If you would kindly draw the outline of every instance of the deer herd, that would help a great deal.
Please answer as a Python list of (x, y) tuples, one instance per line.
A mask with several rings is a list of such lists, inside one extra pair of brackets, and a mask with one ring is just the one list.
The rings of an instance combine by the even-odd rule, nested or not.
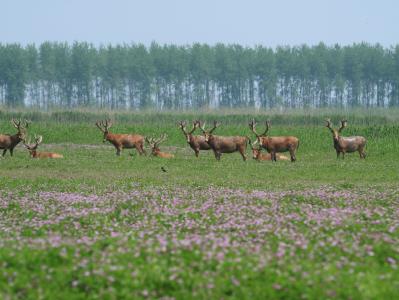
[[(299, 146), (299, 139), (294, 136), (269, 136), (268, 132), (270, 128), (270, 121), (265, 121), (265, 131), (260, 134), (256, 131), (256, 122), (253, 118), (249, 124), (249, 129), (257, 138), (252, 142), (249, 136), (225, 136), (215, 135), (214, 132), (222, 123), (215, 121), (211, 129), (206, 130), (205, 123), (197, 120), (192, 123), (192, 128), (188, 131), (186, 121), (179, 121), (178, 126), (182, 131), (187, 142), (194, 151), (196, 157), (199, 157), (200, 150), (212, 150), (215, 156), (216, 160), (220, 160), (222, 153), (228, 153), (239, 152), (245, 162), (247, 158), (246, 151), (248, 143), (252, 151), (252, 158), (258, 161), (270, 160), (268, 161), (287, 160), (296, 161), (296, 152)], [(120, 155), (123, 149), (136, 149), (140, 155), (147, 155), (144, 148), (146, 142), (150, 147), (152, 156), (169, 159), (174, 157), (174, 155), (160, 150), (159, 145), (167, 139), (167, 134), (162, 134), (159, 138), (151, 137), (147, 137), (137, 134), (113, 134), (109, 130), (113, 124), (110, 119), (96, 122), (95, 125), (100, 129), (103, 134), (103, 142), (109, 142), (115, 147), (117, 155)], [(27, 130), (30, 122), (12, 119), (11, 123), (17, 129), (17, 133), (13, 135), (9, 134), (0, 134), (0, 148), (3, 152), (1, 157), (4, 157), (8, 149), (12, 157), (14, 148), (22, 141), (32, 158), (63, 158), (63, 155), (51, 152), (40, 152), (36, 150), (43, 140), (42, 136), (38, 136), (34, 135), (34, 144), (27, 138)], [(332, 133), (334, 147), (339, 159), (340, 153), (343, 159), (345, 154), (358, 151), (361, 159), (366, 157), (365, 149), (366, 143), (366, 139), (361, 136), (344, 137), (340, 135), (342, 130), (347, 126), (347, 120), (341, 120), (341, 126), (338, 130), (333, 128), (330, 119), (326, 119), (326, 126)], [(198, 128), (203, 133), (199, 135), (193, 135)], [(289, 152), (290, 157), (280, 154), (285, 152)], [(264, 148), (267, 153), (261, 153)]]

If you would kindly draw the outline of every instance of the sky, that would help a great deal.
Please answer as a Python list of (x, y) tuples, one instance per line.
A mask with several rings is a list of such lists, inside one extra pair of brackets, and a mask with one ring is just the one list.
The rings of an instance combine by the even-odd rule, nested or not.
[(339, 44), (344, 45), (363, 42), (374, 44), (379, 43), (385, 47), (399, 44), (399, 0), (241, 0), (129, 0), (0, 0), (0, 43), (40, 44), (45, 41), (71, 42), (78, 41), (85, 41), (98, 45), (124, 43), (142, 43), (149, 46), (153, 41), (164, 44), (190, 45), (197, 42), (213, 45), (217, 43), (236, 44), (252, 47), (256, 45), (271, 47), (290, 45), (313, 45), (323, 42), (329, 45)]

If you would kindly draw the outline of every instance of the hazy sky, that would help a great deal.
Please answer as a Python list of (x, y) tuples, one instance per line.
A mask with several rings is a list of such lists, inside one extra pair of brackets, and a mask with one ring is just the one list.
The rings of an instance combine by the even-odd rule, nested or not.
[(23, 44), (47, 41), (87, 41), (95, 44), (142, 43), (149, 45), (153, 40), (160, 43), (189, 44), (196, 42), (212, 44), (219, 42), (228, 43), (237, 43), (249, 46), (260, 44), (267, 46), (308, 44), (313, 45), (321, 41), (329, 45), (337, 43), (346, 44), (365, 41), (371, 43), (379, 43), (386, 47), (399, 44), (399, 0), (246, 0), (130, 0), (0, 0), (0, 43), (18, 42)]

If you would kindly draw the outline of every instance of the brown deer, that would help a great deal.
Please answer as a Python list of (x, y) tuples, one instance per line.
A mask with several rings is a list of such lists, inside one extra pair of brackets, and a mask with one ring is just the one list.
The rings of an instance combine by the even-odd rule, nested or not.
[(208, 143), (206, 142), (205, 141), (205, 137), (201, 135), (193, 135), (193, 132), (197, 129), (199, 125), (199, 121), (197, 121), (193, 122), (193, 128), (188, 132), (187, 133), (186, 126), (186, 122), (181, 120), (178, 124), (180, 129), (182, 130), (186, 138), (186, 141), (195, 152), (196, 157), (200, 156), (199, 155), (199, 151), (202, 150), (209, 150), (211, 149)]
[(213, 131), (221, 124), (214, 120), (214, 126), (211, 130), (207, 131), (205, 129), (205, 123), (201, 125), (199, 122), (200, 128), (204, 134), (205, 140), (210, 146), (214, 153), (216, 160), (220, 160), (222, 153), (232, 153), (238, 151), (241, 155), (245, 162), (247, 158), (245, 153), (248, 141), (248, 137), (238, 136), (221, 136), (213, 135)]
[(150, 146), (151, 148), (151, 155), (156, 156), (162, 158), (174, 158), (174, 155), (170, 153), (162, 152), (160, 151), (159, 144), (166, 140), (167, 139), (167, 135), (163, 133), (159, 139), (152, 138), (148, 138), (146, 137), (145, 139)]
[(37, 152), (37, 149), (39, 145), (42, 141), (42, 136), (36, 136), (35, 134), (35, 143), (33, 144), (29, 143), (31, 142), (26, 143), (25, 139), (23, 142), (25, 146), (28, 150), (29, 151), (32, 158), (63, 158), (63, 155), (61, 154), (49, 152)]
[[(259, 147), (255, 147), (255, 146), (258, 142), (258, 140), (254, 140), (256, 141), (252, 143), (250, 139), (248, 137), (251, 150), (252, 150), (253, 158), (254, 159), (258, 161), (270, 161), (271, 159), (271, 155), (270, 153), (264, 154), (262, 153), (262, 149), (259, 145)], [(276, 155), (278, 160), (289, 160), (289, 158), (287, 156), (283, 155), (281, 155), (277, 153)]]
[(341, 131), (347, 126), (347, 120), (341, 120), (341, 126), (338, 130), (331, 128), (332, 124), (330, 119), (326, 119), (326, 127), (332, 132), (333, 136), (333, 140), (335, 151), (336, 149), (337, 157), (338, 159), (341, 152), (343, 160), (345, 153), (350, 153), (358, 151), (361, 159), (367, 157), (364, 149), (367, 142), (365, 138), (361, 136), (357, 136), (345, 137), (340, 136)]
[(104, 135), (103, 138), (103, 142), (109, 141), (112, 145), (113, 144), (117, 151), (116, 154), (119, 156), (123, 148), (129, 149), (136, 148), (136, 149), (140, 155), (145, 154), (144, 145), (144, 138), (142, 135), (134, 134), (114, 134), (109, 132), (109, 128), (111, 128), (112, 124), (111, 120), (100, 121), (96, 122), (96, 126), (102, 131)]
[(0, 134), (0, 149), (3, 149), (3, 152), (2, 157), (4, 157), (6, 153), (7, 150), (9, 150), (11, 156), (13, 156), (13, 151), (16, 146), (25, 138), (26, 132), (27, 127), (28, 129), (29, 122), (26, 120), (24, 120), (24, 124), (20, 124), (23, 122), (21, 120), (17, 121), (14, 119), (12, 119), (11, 122), (13, 125), (18, 131), (17, 133), (13, 135), (7, 134)]
[(296, 152), (299, 146), (299, 138), (292, 136), (283, 136), (271, 137), (266, 135), (270, 127), (270, 121), (265, 121), (266, 129), (261, 135), (256, 132), (256, 123), (254, 119), (249, 123), (250, 130), (257, 136), (257, 140), (261, 147), (267, 150), (267, 152), (271, 154), (272, 161), (277, 161), (277, 153), (285, 152), (290, 151), (291, 160), (292, 162), (296, 161)]

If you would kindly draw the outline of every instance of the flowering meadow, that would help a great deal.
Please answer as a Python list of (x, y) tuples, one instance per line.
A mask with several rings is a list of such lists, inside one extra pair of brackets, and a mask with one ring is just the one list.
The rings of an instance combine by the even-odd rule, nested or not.
[(0, 290), (3, 299), (59, 299), (63, 298), (100, 299), (140, 298), (157, 299), (188, 299), (192, 298), (211, 299), (253, 299), (257, 298), (294, 299), (392, 299), (399, 288), (399, 188), (380, 191), (372, 189), (354, 190), (337, 189), (327, 186), (299, 191), (282, 191), (278, 192), (211, 187), (187, 190), (183, 188), (136, 188), (126, 192), (114, 191), (99, 195), (87, 193), (55, 192), (39, 192), (23, 195), (11, 192), (3, 192), (0, 198)]
[[(63, 153), (64, 159), (32, 159), (22, 145), (17, 146), (13, 155), (0, 158), (0, 299), (268, 299), (397, 299), (399, 287), (399, 129), (397, 117), (382, 111), (377, 115), (349, 113), (345, 135), (365, 135), (367, 158), (360, 160), (357, 153), (345, 155), (345, 159), (337, 159), (330, 132), (324, 126), (322, 115), (275, 115), (270, 132), (274, 135), (295, 135), (301, 140), (296, 162), (279, 161), (275, 163), (254, 161), (248, 148), (248, 160), (244, 163), (238, 153), (226, 154), (217, 163), (212, 152), (202, 151), (197, 159), (188, 145), (176, 122), (196, 118), (191, 114), (114, 114), (115, 126), (111, 129), (116, 133), (138, 132), (148, 136), (168, 133), (168, 140), (161, 145), (161, 150), (173, 153), (175, 158), (170, 160), (138, 155), (135, 150), (125, 149), (120, 156), (116, 156), (114, 146), (102, 142), (103, 135), (94, 124), (94, 120), (105, 118), (97, 113), (30, 113), (29, 135), (42, 134), (44, 139), (38, 150)], [(231, 115), (220, 114), (222, 124), (216, 133), (223, 135), (251, 135), (248, 125), (249, 114)], [(14, 130), (9, 122), (0, 122), (0, 133), (8, 133)], [(0, 112), (0, 117), (10, 118), (12, 113)], [(331, 117), (336, 125), (340, 113)], [(218, 115), (208, 115), (208, 123)], [(258, 121), (268, 117), (257, 115)]]

